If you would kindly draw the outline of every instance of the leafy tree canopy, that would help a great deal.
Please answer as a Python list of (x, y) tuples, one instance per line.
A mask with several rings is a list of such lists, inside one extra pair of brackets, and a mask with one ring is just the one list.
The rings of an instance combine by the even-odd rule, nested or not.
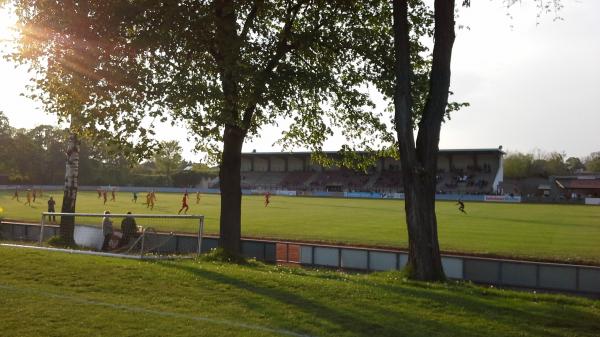
[(600, 151), (596, 152), (594, 152), (589, 155), (585, 160), (585, 167), (587, 171), (594, 172), (600, 172)]
[[(180, 1), (164, 2), (142, 1), (113, 2), (109, 1), (61, 2), (46, 0), (14, 0), (14, 4), (22, 33), (16, 52), (10, 56), (18, 62), (30, 65), (34, 76), (31, 97), (41, 100), (46, 110), (58, 114), (61, 119), (70, 120), (77, 130), (121, 144), (135, 145), (129, 154), (133, 156), (146, 154), (157, 147), (153, 136), (157, 122), (186, 122), (200, 149), (212, 154), (218, 153), (224, 125), (238, 126), (249, 137), (259, 134), (261, 125), (276, 122), (279, 117), (287, 118), (292, 124), (282, 138), (312, 145), (317, 151), (335, 127), (342, 128), (349, 141), (359, 139), (362, 147), (392, 139), (381, 115), (373, 114), (371, 101), (364, 83), (365, 78), (380, 82), (383, 90), (391, 90), (391, 77), (384, 70), (391, 64), (390, 7), (386, 1), (374, 0), (359, 2), (314, 0), (278, 1), (238, 1), (231, 5), (224, 5), (219, 1)], [(415, 58), (420, 60), (419, 51), (426, 52), (417, 37), (421, 34), (430, 34), (431, 15), (423, 5), (415, 8)], [(417, 61), (425, 70), (428, 61)], [(422, 73), (415, 71), (415, 83)]]

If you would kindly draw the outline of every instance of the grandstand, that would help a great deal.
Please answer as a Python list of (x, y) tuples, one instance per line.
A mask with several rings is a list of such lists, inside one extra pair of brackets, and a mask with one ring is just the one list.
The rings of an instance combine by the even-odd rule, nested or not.
[[(390, 157), (380, 158), (375, 165), (364, 172), (341, 167), (325, 167), (312, 161), (310, 152), (251, 152), (242, 154), (241, 176), (243, 189), (349, 192), (377, 192), (388, 193), (403, 192), (400, 161)], [(438, 193), (488, 194), (502, 192), (503, 172), (503, 153), (501, 147), (496, 149), (466, 149), (440, 150), (438, 162), (437, 187)], [(327, 152), (327, 156), (336, 157), (337, 152)], [(213, 187), (218, 187), (217, 181)]]

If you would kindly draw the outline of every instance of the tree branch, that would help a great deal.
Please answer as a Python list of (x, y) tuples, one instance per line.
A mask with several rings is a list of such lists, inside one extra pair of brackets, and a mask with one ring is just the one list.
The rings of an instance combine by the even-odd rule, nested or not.
[(283, 57), (292, 50), (292, 46), (288, 44), (289, 37), (294, 23), (300, 10), (307, 0), (298, 1), (294, 6), (288, 7), (286, 14), (284, 26), (280, 32), (278, 40), (275, 46), (275, 51), (273, 55), (266, 63), (263, 69), (257, 74), (253, 93), (250, 101), (244, 110), (242, 122), (244, 127), (246, 130), (250, 128), (252, 119), (258, 103), (259, 99), (263, 92), (266, 84), (267, 79)]
[(412, 119), (413, 121), (412, 110), (411, 79), (412, 69), (410, 58), (410, 42), (409, 38), (410, 30), (408, 20), (408, 5), (407, 0), (393, 0), (393, 23), (394, 45), (394, 64), (395, 82), (393, 98), (394, 102), (395, 116), (394, 122), (398, 140), (400, 156), (403, 170), (410, 171), (414, 170), (415, 160), (415, 146)]
[(447, 107), (449, 92), (451, 72), (451, 58), (453, 45), (455, 37), (454, 24), (455, 26), (454, 15), (455, 0), (436, 0), (434, 5), (435, 11), (434, 46), (433, 52), (432, 69), (430, 76), (430, 87), (422, 118), (419, 124), (419, 131), (417, 139), (417, 155), (420, 162), (427, 168), (437, 167), (437, 156), (441, 126), (442, 121)]
[(240, 44), (244, 42), (250, 29), (257, 15), (259, 7), (263, 5), (263, 0), (255, 0), (253, 3), (252, 7), (244, 23), (241, 34), (240, 34), (239, 38)]

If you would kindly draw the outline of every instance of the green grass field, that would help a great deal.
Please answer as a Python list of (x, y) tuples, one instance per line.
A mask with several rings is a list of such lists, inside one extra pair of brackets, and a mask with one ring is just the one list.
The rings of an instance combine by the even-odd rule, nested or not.
[[(467, 215), (460, 213), (453, 202), (437, 202), (437, 210), (441, 248), (445, 251), (496, 255), (534, 259), (600, 264), (600, 207), (590, 206), (523, 204), (466, 203)], [(262, 196), (244, 196), (242, 214), (243, 234), (247, 236), (387, 246), (396, 247), (407, 247), (407, 239), (403, 201), (272, 196), (272, 204), (265, 209)], [(157, 194), (158, 202), (153, 212), (140, 203), (144, 198), (141, 193), (137, 204), (131, 203), (131, 193), (118, 193), (116, 202), (108, 202), (105, 207), (95, 192), (84, 192), (79, 194), (77, 205), (78, 212), (101, 212), (107, 209), (114, 213), (128, 212), (139, 213), (172, 214), (179, 210), (181, 194)], [(39, 222), (40, 214), (46, 207), (46, 197), (29, 207), (12, 199), (10, 191), (0, 195), (0, 207), (4, 208), (4, 218)], [(208, 233), (218, 233), (219, 195), (203, 195), (200, 204), (196, 206), (195, 195), (191, 194), (190, 213), (206, 215)], [(197, 223), (176, 223), (168, 220), (158, 229), (191, 232), (197, 231)], [(56, 192), (57, 205), (61, 205), (61, 194)]]
[(399, 272), (354, 275), (330, 271), (319, 271), (251, 263), (247, 265), (225, 264), (204, 259), (166, 262), (147, 262), (0, 247), (0, 336), (163, 336), (284, 336), (288, 335), (333, 336), (491, 336), (597, 336), (600, 329), (600, 302), (582, 298), (501, 290), (454, 282), (438, 284), (417, 283), (404, 280)]

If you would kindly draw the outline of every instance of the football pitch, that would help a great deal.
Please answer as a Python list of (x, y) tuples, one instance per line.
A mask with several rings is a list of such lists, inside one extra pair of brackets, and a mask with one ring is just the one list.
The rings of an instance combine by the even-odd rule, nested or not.
[[(526, 204), (466, 203), (467, 214), (460, 213), (454, 202), (438, 202), (436, 206), (439, 226), (440, 247), (446, 252), (469, 253), (531, 259), (600, 264), (600, 207), (572, 205)], [(404, 217), (404, 203), (399, 200), (382, 200), (294, 197), (273, 196), (269, 207), (264, 207), (262, 196), (244, 196), (242, 206), (242, 230), (244, 236), (313, 241), (407, 248), (407, 235)], [(142, 204), (145, 200), (144, 193), (140, 193), (137, 204), (132, 202), (132, 193), (118, 192), (116, 202), (108, 201), (105, 206), (95, 192), (83, 192), (78, 194), (77, 211), (84, 213), (99, 213), (109, 209), (112, 213), (123, 213), (176, 214), (181, 205), (182, 194), (158, 193), (154, 211)], [(22, 193), (19, 203), (12, 199), (12, 191), (4, 191), (0, 197), (0, 205), (4, 210), (4, 219), (40, 222), (40, 213), (46, 210), (47, 196), (53, 194), (59, 211), (62, 197), (60, 192), (47, 192), (30, 207), (25, 205)], [(218, 233), (220, 205), (219, 196), (203, 194), (198, 205), (195, 194), (190, 193), (190, 214), (201, 214), (206, 216), (206, 232)], [(166, 221), (156, 229), (166, 231), (197, 232), (197, 223)]]
[(149, 262), (0, 247), (0, 323), (0, 336), (179, 336), (409, 336), (596, 336), (600, 328), (600, 310), (597, 301), (582, 298), (521, 292), (484, 287), (460, 282), (430, 283), (406, 281), (399, 272), (376, 273), (367, 275), (284, 267), (251, 262), (245, 265), (227, 264), (209, 259)]

